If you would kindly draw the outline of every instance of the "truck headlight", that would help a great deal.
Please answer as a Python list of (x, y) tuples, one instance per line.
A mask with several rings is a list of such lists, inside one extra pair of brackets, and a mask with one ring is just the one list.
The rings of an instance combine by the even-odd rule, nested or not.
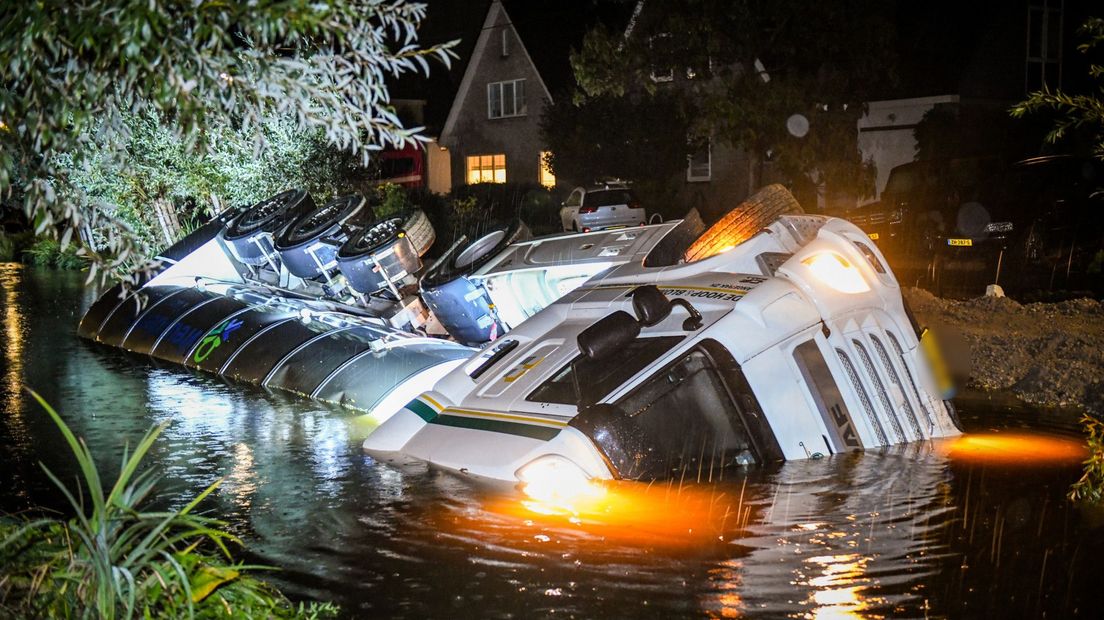
[(834, 252), (825, 251), (814, 254), (802, 260), (802, 264), (806, 265), (817, 280), (835, 290), (844, 293), (854, 294), (870, 291), (870, 287), (856, 266), (852, 264), (844, 257)]
[(597, 483), (577, 465), (563, 456), (552, 454), (540, 457), (519, 468), (514, 475), (521, 481), (523, 492), (534, 500), (559, 508), (572, 510), (580, 500), (597, 499), (605, 495), (605, 489)]

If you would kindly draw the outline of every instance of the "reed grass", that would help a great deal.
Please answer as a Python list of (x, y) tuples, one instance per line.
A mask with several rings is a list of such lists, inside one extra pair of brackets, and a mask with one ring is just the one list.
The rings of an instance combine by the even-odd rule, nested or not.
[(43, 465), (46, 474), (65, 496), (72, 511), (70, 518), (0, 518), (0, 617), (123, 618), (318, 618), (335, 616), (337, 608), (327, 603), (292, 604), (277, 589), (249, 574), (266, 568), (235, 563), (227, 544), (241, 543), (224, 529), (225, 522), (195, 513), (197, 506), (220, 485), (218, 480), (177, 510), (150, 510), (144, 509), (159, 479), (155, 471), (141, 466), (166, 424), (158, 425), (147, 432), (132, 451), (124, 449), (117, 478), (106, 486), (87, 445), (72, 432), (55, 410), (38, 393), (30, 392), (56, 424), (81, 472), (75, 485), (67, 485)]

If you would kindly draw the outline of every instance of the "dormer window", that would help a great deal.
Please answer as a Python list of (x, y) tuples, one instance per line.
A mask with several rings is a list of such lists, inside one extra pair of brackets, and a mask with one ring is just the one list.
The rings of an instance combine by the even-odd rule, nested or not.
[(527, 115), (527, 110), (525, 99), (525, 79), (491, 83), (487, 84), (488, 119), (494, 119)]

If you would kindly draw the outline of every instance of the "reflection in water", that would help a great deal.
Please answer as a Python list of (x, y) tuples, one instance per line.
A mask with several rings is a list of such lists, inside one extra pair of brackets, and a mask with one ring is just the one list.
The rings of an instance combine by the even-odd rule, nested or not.
[(1051, 463), (1065, 464), (1082, 461), (1089, 455), (1084, 438), (1061, 437), (1048, 435), (1012, 432), (1006, 433), (991, 433), (973, 433), (942, 442), (938, 445), (954, 460), (998, 463), (1008, 466), (1017, 464), (1030, 466)]
[(202, 506), (246, 541), (246, 560), (281, 566), (272, 577), (296, 596), (336, 599), (352, 617), (536, 616), (775, 617), (932, 616), (973, 617), (1004, 609), (1032, 616), (1066, 616), (1099, 607), (1101, 595), (1092, 565), (1104, 552), (1100, 526), (1069, 506), (1062, 494), (1078, 474), (1079, 441), (1061, 437), (1002, 433), (749, 469), (715, 484), (609, 482), (593, 500), (557, 511), (533, 502), (512, 485), (493, 485), (417, 463), (382, 463), (364, 454), (359, 445), (377, 420), (173, 368), (155, 368), (147, 360), (79, 342), (73, 334), (79, 310), (56, 311), (82, 292), (38, 271), (0, 268), (4, 283), (4, 416), (0, 418), (0, 510), (22, 507), (25, 493), (35, 502), (63, 507), (35, 462), (41, 460), (65, 478), (75, 473), (46, 417), (12, 396), (11, 386), (27, 382), (42, 390), (95, 452), (105, 472), (115, 470), (125, 442), (134, 443), (153, 423), (169, 424), (150, 454), (150, 463), (164, 473), (162, 502), (182, 502), (221, 477), (223, 484)]
[(809, 570), (820, 574), (808, 580), (807, 585), (812, 588), (812, 595), (804, 602), (813, 604), (812, 616), (816, 618), (848, 618), (861, 617), (857, 612), (867, 609), (870, 603), (864, 601), (860, 596), (860, 591), (868, 587), (872, 583), (866, 576), (866, 567), (871, 558), (854, 554), (817, 556), (805, 559)]
[(7, 411), (13, 430), (17, 432), (24, 427), (21, 418), (23, 407), (23, 388), (22, 384), (24, 341), (25, 337), (24, 328), (23, 306), (20, 302), (20, 288), (23, 266), (17, 263), (0, 263), (0, 294), (3, 300), (3, 335), (5, 342), (4, 350), (5, 368), (3, 375), (4, 390), (2, 394), (8, 401)]

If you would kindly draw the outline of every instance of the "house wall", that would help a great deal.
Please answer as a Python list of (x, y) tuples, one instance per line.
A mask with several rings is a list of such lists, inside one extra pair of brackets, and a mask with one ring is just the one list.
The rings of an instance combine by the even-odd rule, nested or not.
[(877, 169), (876, 196), (871, 200), (878, 200), (884, 189), (891, 169), (915, 159), (917, 145), (913, 131), (926, 113), (938, 104), (959, 103), (959, 95), (945, 95), (869, 102), (867, 112), (857, 123), (859, 135), (858, 144), (864, 159), (872, 158)]
[[(464, 78), (469, 83), (466, 91), (462, 85), (450, 121), (441, 141), (451, 154), (451, 175), (453, 183), (459, 185), (467, 182), (467, 156), (506, 154), (506, 181), (512, 183), (539, 183), (539, 161), (542, 148), (539, 123), (548, 96), (538, 73), (500, 4), (496, 2), (492, 6)], [(488, 119), (488, 84), (515, 79), (525, 79), (526, 114), (522, 116)], [(502, 55), (502, 31), (506, 32), (508, 54)]]
[(446, 194), (452, 189), (452, 177), (450, 151), (439, 145), (436, 139), (425, 144), (426, 158), (426, 166), (428, 178), (427, 187), (432, 193)]
[(679, 187), (675, 201), (686, 208), (697, 208), (702, 216), (707, 221), (721, 217), (749, 195), (750, 191), (750, 160), (744, 150), (724, 143), (713, 143), (711, 150), (711, 178), (707, 181), (688, 181), (685, 168), (675, 180)]

